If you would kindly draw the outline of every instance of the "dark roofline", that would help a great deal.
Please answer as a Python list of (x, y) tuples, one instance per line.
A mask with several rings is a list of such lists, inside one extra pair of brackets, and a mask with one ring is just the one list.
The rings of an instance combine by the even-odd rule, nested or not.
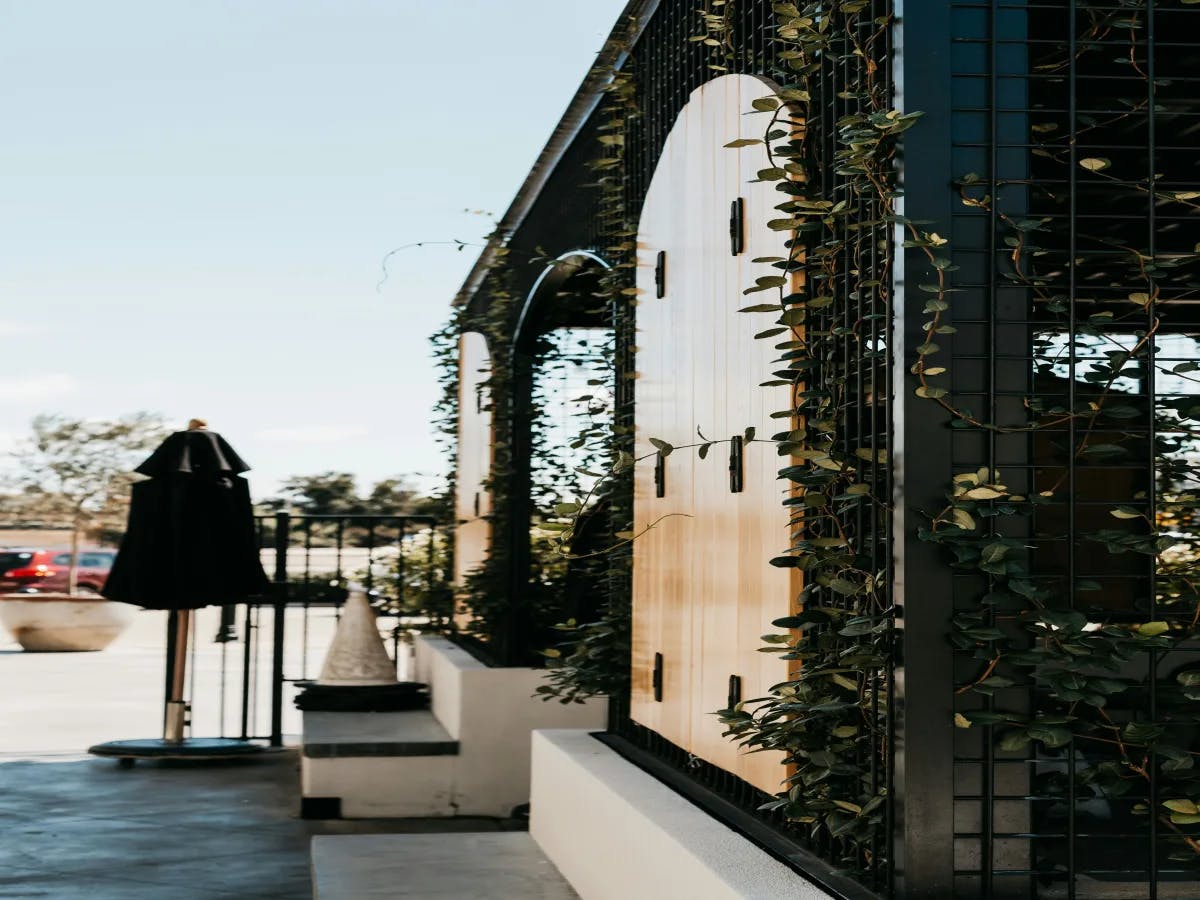
[[(628, 52), (617, 48), (622, 37), (635, 43), (661, 0), (629, 0), (617, 22), (541, 153), (465, 279), (454, 300), (456, 306), (469, 303), (482, 283), (495, 257), (496, 250), (504, 244), (520, 226), (564, 154), (598, 105), (609, 80), (609, 71), (622, 65)], [(633, 18), (632, 32), (626, 30), (626, 25)]]

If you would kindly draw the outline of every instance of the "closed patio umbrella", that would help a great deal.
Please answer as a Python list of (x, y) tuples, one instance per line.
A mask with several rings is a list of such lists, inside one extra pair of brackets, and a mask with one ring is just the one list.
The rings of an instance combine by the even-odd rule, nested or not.
[(148, 478), (133, 485), (126, 533), (102, 592), (106, 598), (151, 609), (171, 610), (174, 627), (169, 641), (172, 663), (163, 740), (113, 741), (90, 748), (93, 754), (124, 757), (230, 755), (257, 750), (257, 745), (228, 739), (183, 739), (185, 708), (183, 689), (191, 611), (208, 605), (231, 606), (265, 593), (270, 585), (261, 564), (248, 485), (241, 475), (250, 468), (218, 433), (208, 431), (203, 420), (192, 419), (187, 430), (173, 433), (134, 471)]

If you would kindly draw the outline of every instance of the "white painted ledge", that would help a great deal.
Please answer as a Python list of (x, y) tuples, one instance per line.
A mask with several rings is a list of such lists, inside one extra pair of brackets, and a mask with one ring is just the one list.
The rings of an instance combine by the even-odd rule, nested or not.
[(831, 896), (595, 739), (587, 730), (540, 730), (533, 734), (532, 760), (531, 835), (584, 900), (624, 900), (653, 897), (664, 900), (822, 900)]
[(565, 704), (535, 696), (535, 689), (545, 681), (545, 669), (487, 667), (457, 645), (441, 637), (420, 636), (415, 645), (416, 678), (431, 685), (431, 712), (460, 747), (454, 763), (454, 804), (457, 815), (506, 816), (530, 798), (530, 738), (536, 728), (565, 728), (602, 729), (607, 721), (607, 700), (595, 699), (582, 704)]
[(311, 853), (315, 900), (513, 900), (577, 900), (577, 896), (525, 833), (492, 833), (355, 835), (325, 835), (313, 837)]

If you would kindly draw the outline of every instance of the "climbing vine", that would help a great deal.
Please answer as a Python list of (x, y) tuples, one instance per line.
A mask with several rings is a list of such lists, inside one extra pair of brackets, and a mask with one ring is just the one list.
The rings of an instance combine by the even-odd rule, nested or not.
[[(513, 417), (516, 413), (512, 340), (523, 299), (516, 288), (517, 267), (552, 263), (543, 252), (514, 248), (502, 234), (488, 241), (494, 249), (479, 301), (457, 304), (449, 321), (434, 337), (435, 359), (441, 371), (442, 393), (436, 415), (453, 467), (458, 421), (458, 337), (466, 331), (482, 332), (492, 352), (492, 368), (481, 388), (494, 422), (492, 466), (484, 487), (490, 495), (492, 528), (505, 525), (519, 503), (531, 503), (529, 580), (521, 601), (527, 613), (526, 626), (559, 641), (543, 650), (550, 673), (541, 694), (567, 702), (619, 691), (628, 683), (629, 593), (620, 583), (628, 578), (629, 556), (620, 552), (625, 539), (612, 537), (631, 518), (629, 492), (613, 474), (623, 470), (632, 428), (614, 421), (614, 373), (619, 331), (629, 328), (625, 309), (632, 301), (633, 236), (625, 200), (624, 143), (628, 119), (636, 114), (632, 69), (599, 62), (591, 75), (603, 79), (605, 98), (593, 162), (597, 247), (608, 261), (596, 284), (560, 298), (601, 328), (553, 328), (537, 337), (533, 350), (532, 395), (522, 414), (529, 416), (531, 497), (511, 498)], [(509, 574), (511, 548), (503, 537), (494, 539), (484, 562), (458, 585), (460, 638), (487, 656), (489, 644), (506, 628), (513, 604)], [(602, 61), (616, 58), (627, 42), (618, 36), (599, 54)]]
[[(785, 238), (786, 256), (755, 260), (776, 267), (745, 290), (780, 360), (767, 385), (788, 385), (792, 402), (774, 414), (781, 430), (770, 437), (782, 458), (791, 540), (771, 564), (801, 570), (805, 588), (764, 649), (789, 662), (792, 674), (768, 693), (719, 712), (729, 736), (752, 750), (781, 751), (789, 767), (785, 790), (769, 804), (853, 872), (880, 871), (887, 865), (887, 787), (893, 752), (888, 690), (897, 653), (888, 540), (893, 512), (885, 419), (854, 414), (888, 403), (896, 251), (924, 260), (907, 278), (924, 297), (925, 337), (912, 351), (907, 382), (893, 386), (941, 408), (947, 427), (982, 439), (988, 464), (945, 473), (945, 497), (907, 497), (905, 503), (925, 511), (919, 537), (939, 547), (960, 585), (946, 638), (973, 670), (954, 690), (954, 726), (980, 734), (1002, 758), (1045, 761), (1029, 790), (1052, 796), (1122, 798), (1189, 865), (1200, 859), (1199, 664), (1183, 662), (1200, 626), (1200, 592), (1194, 575), (1198, 521), (1196, 342), (1179, 330), (1169, 345), (1164, 313), (1196, 300), (1198, 248), (1162, 250), (1152, 227), (1136, 237), (1104, 222), (1077, 228), (1072, 203), (1140, 204), (1163, 216), (1200, 209), (1200, 194), (1183, 174), (1139, 166), (1137, 154), (1088, 151), (1154, 113), (1157, 83), (1144, 56), (1145, 4), (1130, 0), (1113, 9), (1080, 8), (1078, 31), (1069, 43), (1044, 42), (1029, 67), (1049, 78), (1078, 70), (1134, 72), (1145, 83), (1144, 99), (1127, 99), (1121, 112), (1054, 119), (1066, 97), (1029, 112), (1030, 173), (1017, 179), (963, 172), (946, 185), (963, 209), (980, 214), (997, 249), (986, 262), (998, 285), (985, 293), (977, 274), (963, 278), (948, 223), (921, 223), (904, 217), (897, 162), (905, 131), (921, 125), (921, 112), (896, 109), (889, 75), (892, 16), (877, 16), (866, 0), (773, 4), (777, 92), (748, 111), (764, 118), (763, 137), (732, 142), (765, 154), (757, 179), (776, 184), (781, 200), (768, 226)], [(611, 429), (588, 422), (582, 444), (603, 460), (547, 518), (560, 558), (602, 558), (608, 585), (599, 617), (561, 623), (562, 644), (547, 651), (552, 673), (543, 694), (567, 701), (628, 688), (630, 503), (626, 475), (633, 464), (631, 422), (618, 418)], [(632, 298), (633, 239), (625, 174), (625, 128), (636, 113), (631, 67), (612, 71), (595, 167), (608, 269), (598, 292), (613, 308), (618, 356)], [(1001, 288), (1022, 298), (1012, 319), (1025, 336), (1021, 386), (1000, 400), (982, 401), (944, 348), (981, 295), (1000, 317)], [(690, 39), (709, 48), (715, 73), (739, 67), (733, 0), (708, 0), (698, 11), (701, 32)], [(577, 540), (596, 504), (605, 504), (611, 537), (582, 548)], [(1140, 594), (1076, 566), (1081, 558), (1149, 587)], [(840, 118), (813, 128), (830, 103), (826, 85), (837, 66)], [(998, 440), (1022, 439), (1023, 462), (1007, 466), (996, 458)], [(674, 447), (656, 438), (657, 455), (694, 449), (705, 458), (713, 442)], [(1123, 464), (1151, 473), (1144, 481), (1108, 475)], [(486, 620), (489, 600), (481, 589), (471, 608)], [(497, 306), (498, 341), (512, 323)]]
[[(622, 382), (589, 386), (610, 388), (612, 402), (606, 422), (589, 415), (571, 445), (587, 452), (589, 487), (559, 508), (558, 552), (582, 571), (587, 586), (599, 600), (592, 617), (570, 619), (556, 626), (563, 640), (544, 651), (549, 672), (545, 683), (537, 689), (544, 698), (574, 703), (594, 696), (617, 696), (628, 690), (630, 674), (631, 588), (632, 493), (626, 476), (632, 463), (632, 372), (617, 363), (619, 354), (628, 358), (632, 347), (636, 226), (632, 220), (628, 199), (626, 153), (630, 122), (638, 115), (634, 66), (610, 66), (605, 70), (604, 103), (597, 135), (598, 153), (589, 164), (595, 176), (598, 241), (610, 266), (600, 274), (596, 300), (605, 305), (612, 324), (612, 340), (606, 359), (608, 373), (624, 372)], [(635, 23), (629, 22), (627, 33), (615, 40), (620, 50), (628, 50)]]
[[(1114, 160), (1083, 151), (1086, 134), (1128, 124), (1154, 101), (1127, 101), (1128, 110), (1104, 118), (1081, 115), (1076, 127), (1038, 115), (1030, 126), (1033, 156), (1048, 169), (1017, 181), (964, 174), (954, 184), (962, 204), (990, 216), (1008, 253), (1001, 282), (1027, 291), (1034, 314), (1030, 386), (1022, 402), (976, 411), (956, 401), (938, 338), (952, 335), (956, 266), (948, 238), (897, 213), (896, 148), (921, 114), (896, 110), (878, 62), (891, 19), (866, 19), (866, 2), (775, 4), (780, 55), (796, 78), (754, 109), (771, 117), (763, 138), (730, 146), (762, 145), (767, 161), (758, 178), (777, 181), (785, 199), (770, 227), (792, 234), (780, 275), (761, 277), (745, 293), (775, 292), (779, 299), (743, 310), (779, 316), (760, 338), (777, 340), (794, 393), (791, 431), (774, 437), (792, 463), (779, 473), (795, 485), (792, 547), (775, 564), (799, 567), (807, 584), (794, 615), (773, 623), (789, 632), (767, 636), (768, 648), (799, 664), (793, 677), (762, 698), (721, 712), (729, 734), (751, 748), (782, 750), (796, 770), (774, 808), (831, 839), (846, 865), (862, 871), (879, 862), (887, 790), (877, 774), (889, 764), (886, 699), (879, 692), (895, 656), (886, 575), (873, 551), (890, 509), (871, 464), (887, 463), (878, 444), (852, 444), (846, 413), (857, 401), (849, 372), (833, 360), (847, 338), (863, 356), (881, 352), (861, 317), (846, 332), (830, 326), (849, 305), (891, 321), (890, 275), (895, 247), (877, 228), (896, 225), (928, 264), (918, 286), (926, 295), (926, 339), (915, 348), (910, 391), (944, 409), (950, 427), (987, 436), (1027, 434), (1040, 468), (1011, 488), (998, 467), (947, 473), (948, 494), (919, 536), (946, 548), (948, 566), (978, 575), (975, 601), (959, 606), (947, 629), (954, 648), (978, 660), (977, 675), (958, 689), (957, 727), (985, 729), (999, 753), (1066, 762), (1038, 778), (1037, 791), (1051, 795), (1144, 798), (1132, 808), (1174, 843), (1174, 860), (1196, 864), (1200, 850), (1200, 776), (1195, 769), (1200, 667), (1177, 652), (1196, 637), (1200, 606), (1195, 580), (1196, 397), (1177, 388), (1196, 369), (1194, 341), (1168, 355), (1159, 341), (1165, 304), (1188, 302), (1196, 291), (1197, 248), (1156, 251), (1154, 233), (1134, 241), (1115, 228), (1076, 231), (1060, 213), (1075, 191), (1107, 187), (1107, 202), (1193, 209), (1200, 192), (1161, 188), (1182, 176), (1145, 170), (1116, 175)], [(1108, 64), (1105, 41), (1125, 33), (1129, 44), (1115, 64), (1134, 69), (1155, 93), (1137, 38), (1145, 23), (1140, 3), (1117, 10), (1084, 10), (1073, 58), (1063, 44), (1034, 64), (1041, 73)], [(859, 109), (838, 119), (835, 159), (822, 159), (805, 125), (821, 112), (809, 106), (825, 63), (852, 60), (859, 79), (842, 90)], [(1076, 548), (1060, 549), (1059, 531), (1113, 557), (1141, 556), (1151, 567), (1152, 596), (1141, 599), (1075, 572)], [(1083, 481), (1090, 465), (1138, 462), (1156, 472), (1150, 484), (1125, 479), (1125, 495), (1106, 504), (1107, 527), (1086, 506), (1113, 495)], [(832, 163), (843, 178), (833, 195), (821, 195), (811, 176)], [(1177, 382), (1154, 402), (1154, 374)], [(804, 271), (804, 289), (791, 291), (793, 271)], [(1121, 567), (1117, 569), (1145, 579), (1146, 566)]]

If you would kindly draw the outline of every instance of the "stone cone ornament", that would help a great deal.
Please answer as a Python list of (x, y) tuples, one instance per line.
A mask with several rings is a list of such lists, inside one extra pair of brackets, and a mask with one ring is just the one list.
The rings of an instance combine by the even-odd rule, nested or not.
[(352, 586), (342, 611), (341, 619), (326, 657), (317, 684), (338, 687), (392, 685), (397, 683), (394, 664), (388, 655), (365, 591), (361, 586)]

